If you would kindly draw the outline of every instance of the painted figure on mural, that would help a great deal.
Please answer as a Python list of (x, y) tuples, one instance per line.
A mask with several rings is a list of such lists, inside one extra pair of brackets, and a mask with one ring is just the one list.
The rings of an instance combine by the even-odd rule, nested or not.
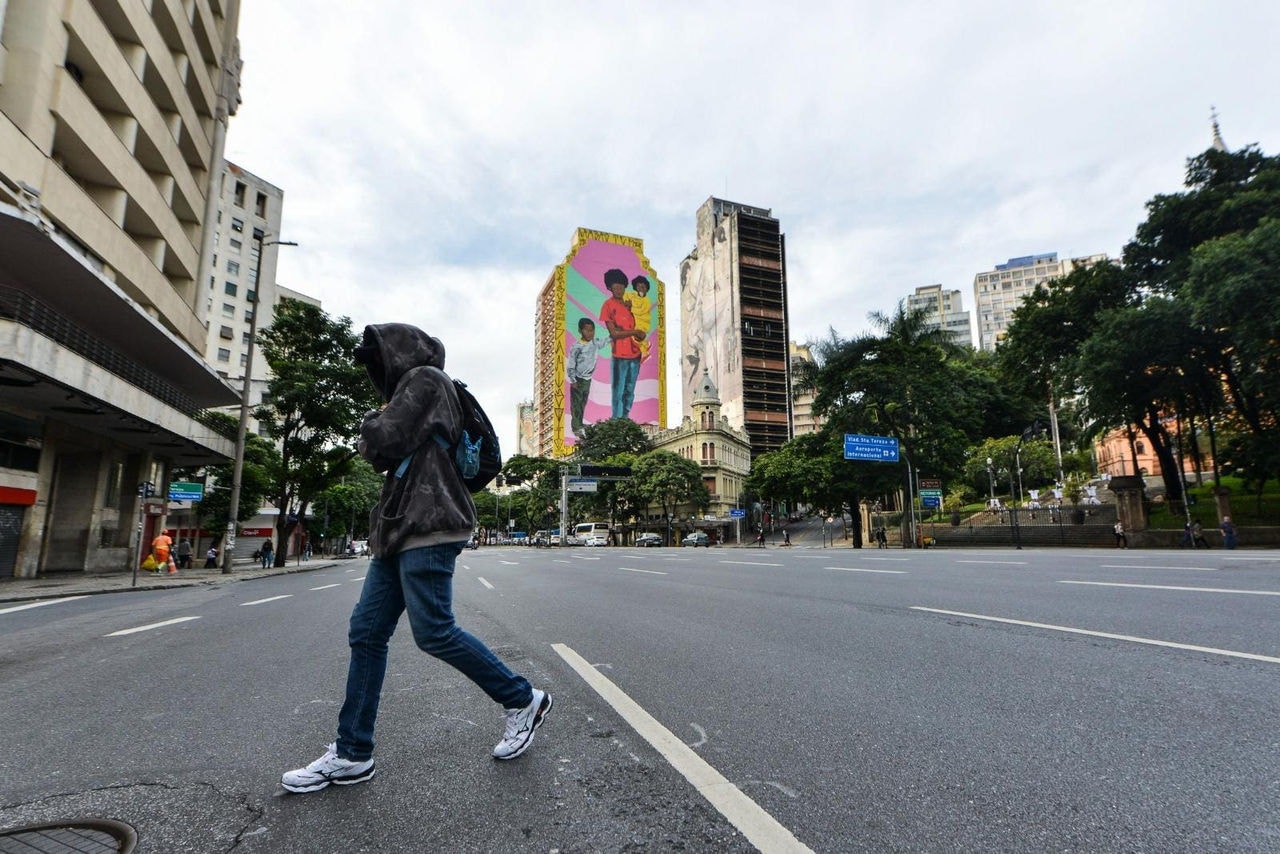
[(584, 415), (597, 362), (598, 351), (611, 344), (611, 338), (603, 336), (596, 339), (596, 325), (589, 317), (583, 317), (578, 320), (578, 339), (570, 349), (567, 359), (566, 372), (570, 386), (571, 429), (574, 436), (581, 438), (585, 426)]
[(636, 321), (625, 299), (629, 280), (622, 270), (615, 268), (605, 271), (604, 282), (612, 295), (601, 307), (600, 318), (608, 330), (613, 344), (611, 414), (612, 418), (627, 418), (634, 401), (636, 383), (638, 379), (641, 359), (639, 343), (645, 339), (645, 333), (636, 328)]

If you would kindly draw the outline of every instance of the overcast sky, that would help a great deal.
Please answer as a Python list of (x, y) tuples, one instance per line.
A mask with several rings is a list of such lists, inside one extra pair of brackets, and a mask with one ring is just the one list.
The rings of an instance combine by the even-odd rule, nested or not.
[(532, 396), (532, 321), (536, 295), (581, 226), (638, 237), (668, 291), (669, 425), (679, 423), (679, 265), (695, 243), (695, 209), (711, 195), (772, 210), (787, 237), (791, 337), (800, 342), (867, 331), (869, 311), (888, 312), (917, 286), (936, 283), (963, 292), (965, 309), (973, 310), (973, 276), (1013, 257), (1051, 251), (1063, 257), (1121, 252), (1154, 194), (1180, 190), (1187, 158), (1209, 147), (1211, 104), (1230, 148), (1257, 142), (1268, 155), (1280, 152), (1280, 4), (1271, 0), (1191, 2), (796, 2), (502, 3), (425, 0), (246, 0), (240, 24), (243, 103), (230, 125), (225, 157), (285, 191), (283, 238), (301, 245), (280, 251), (279, 282), (321, 299), (327, 312), (364, 323), (413, 322), (446, 341), (449, 372), (471, 384), (495, 421), (506, 455), (515, 451), (515, 403)]

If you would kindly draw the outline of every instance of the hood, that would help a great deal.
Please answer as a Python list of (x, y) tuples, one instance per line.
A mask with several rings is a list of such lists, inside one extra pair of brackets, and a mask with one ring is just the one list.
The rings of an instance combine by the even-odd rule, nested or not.
[(409, 324), (391, 323), (387, 324), (368, 325), (364, 328), (362, 343), (355, 351), (355, 362), (365, 365), (371, 380), (385, 401), (389, 400), (401, 378), (412, 368), (428, 366), (443, 369), (445, 361), (445, 348), (440, 340)]

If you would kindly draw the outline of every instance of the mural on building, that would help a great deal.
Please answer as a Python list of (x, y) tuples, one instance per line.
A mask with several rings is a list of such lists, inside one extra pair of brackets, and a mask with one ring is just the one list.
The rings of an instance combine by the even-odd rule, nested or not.
[(664, 287), (644, 254), (641, 239), (578, 228), (572, 250), (556, 271), (556, 312), (562, 334), (557, 338), (557, 386), (562, 396), (555, 409), (555, 454), (571, 454), (584, 427), (609, 418), (624, 417), (643, 425), (666, 426)]

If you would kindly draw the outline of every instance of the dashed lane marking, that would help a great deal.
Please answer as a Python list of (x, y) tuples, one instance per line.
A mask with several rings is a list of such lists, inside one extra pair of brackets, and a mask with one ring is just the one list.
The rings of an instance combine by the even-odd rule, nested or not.
[(874, 573), (881, 574), (907, 574), (907, 571), (882, 569), (858, 568), (832, 566), (828, 566), (824, 569), (848, 572)]
[(488, 589), (492, 590), (496, 589), (493, 584), (489, 582), (483, 577), (478, 577), (479, 582)]
[(331, 584), (310, 588), (310, 591), (316, 591), (338, 587), (343, 586), (335, 583), (336, 584)]
[(285, 594), (248, 602), (240, 603), (240, 607), (263, 604), (288, 598), (291, 598), (292, 594)]
[(160, 628), (185, 622), (200, 619), (200, 616), (188, 616), (186, 617), (176, 618), (160, 622), (118, 631), (110, 633), (104, 637), (112, 637), (128, 635)]
[(669, 573), (666, 572), (643, 569), (624, 567), (618, 567), (618, 569), (623, 571), (659, 575), (666, 575)]
[(1112, 582), (1104, 582), (1069, 580), (1060, 580), (1059, 583), (1068, 584), (1109, 587), (1136, 588), (1158, 590), (1199, 592), (1212, 593), (1261, 595), (1268, 596), (1280, 596), (1280, 591), (1198, 587)]
[(911, 610), (1028, 627), (1060, 632), (1191, 651), (1223, 656), (1280, 664), (1280, 657), (1276, 657), (1256, 654), (1133, 636), (1005, 618), (911, 605)]
[(85, 596), (71, 596), (60, 598), (41, 601), (0, 609), (0, 614), (3, 614), (25, 610), (63, 602), (73, 601), (79, 599), (88, 598)]

